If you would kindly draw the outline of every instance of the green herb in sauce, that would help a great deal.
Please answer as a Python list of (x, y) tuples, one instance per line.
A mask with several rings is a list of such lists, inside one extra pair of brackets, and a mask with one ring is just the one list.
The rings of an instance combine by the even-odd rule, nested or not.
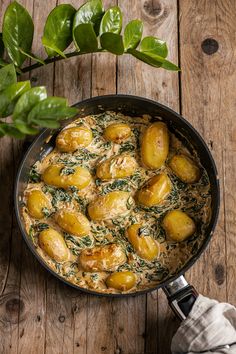
[[(30, 184), (37, 183), (50, 200), (52, 205), (52, 209), (43, 208), (44, 217), (41, 221), (35, 220), (27, 214), (29, 236), (37, 248), (38, 244), (38, 233), (49, 227), (55, 228), (60, 231), (70, 252), (70, 259), (64, 263), (60, 263), (51, 259), (41, 251), (40, 254), (53, 270), (68, 280), (82, 287), (88, 288), (92, 286), (98, 291), (105, 292), (112, 291), (107, 289), (104, 280), (110, 273), (100, 272), (89, 273), (82, 270), (77, 259), (83, 250), (114, 243), (120, 245), (125, 252), (127, 259), (125, 263), (118, 267), (117, 271), (129, 270), (135, 273), (137, 277), (136, 287), (130, 291), (139, 290), (154, 286), (171, 276), (176, 274), (198, 250), (204, 240), (206, 230), (210, 217), (211, 195), (209, 180), (207, 173), (200, 164), (198, 158), (193, 150), (189, 148), (190, 143), (183, 145), (179, 139), (177, 145), (171, 143), (169, 155), (166, 165), (157, 170), (149, 170), (144, 168), (140, 159), (140, 139), (144, 130), (151, 123), (151, 117), (127, 117), (121, 113), (103, 112), (96, 115), (80, 118), (69, 126), (84, 125), (91, 128), (93, 139), (91, 144), (85, 148), (81, 148), (73, 153), (59, 153), (55, 151), (49, 155), (47, 162), (38, 162), (31, 167), (27, 190), (31, 188)], [(122, 191), (130, 193), (126, 206), (127, 213), (108, 220), (100, 221), (90, 221), (91, 231), (87, 236), (79, 237), (63, 232), (55, 222), (54, 213), (62, 208), (67, 208), (81, 212), (88, 217), (87, 210), (87, 205), (99, 195), (104, 195), (113, 191)], [(93, 177), (93, 182), (83, 190), (79, 190), (74, 186), (64, 189), (46, 185), (41, 180), (41, 174), (46, 167), (59, 162), (65, 166), (61, 171), (61, 175), (68, 175), (73, 174), (76, 166), (82, 166), (88, 168)], [(169, 242), (162, 227), (162, 219), (168, 211), (174, 209), (181, 209), (194, 219), (198, 230), (188, 239), (180, 243)], [(136, 203), (136, 191), (146, 184), (149, 179), (160, 172), (165, 172), (170, 178), (172, 185), (171, 193), (162, 204), (152, 207), (145, 207)], [(96, 177), (96, 167), (102, 161), (125, 152), (135, 157), (138, 167), (133, 175), (126, 178), (103, 181)], [(198, 183), (192, 184), (183, 183), (175, 176), (168, 166), (168, 160), (177, 152), (186, 151), (186, 147), (201, 169), (201, 177)], [(126, 231), (129, 226), (135, 224), (140, 224), (139, 237), (151, 235), (160, 245), (161, 249), (159, 258), (151, 262), (140, 258), (128, 240)], [(104, 130), (108, 125), (118, 122), (130, 125), (132, 133), (128, 139), (118, 144), (111, 141), (106, 141), (103, 135)], [(23, 199), (23, 208), (27, 211), (27, 205)], [(171, 133), (171, 142), (177, 140)]]

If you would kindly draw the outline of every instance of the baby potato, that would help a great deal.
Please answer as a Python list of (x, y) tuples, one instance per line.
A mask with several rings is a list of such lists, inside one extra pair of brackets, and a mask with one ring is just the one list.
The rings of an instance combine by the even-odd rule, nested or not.
[(62, 209), (55, 216), (55, 220), (60, 227), (65, 231), (76, 236), (83, 236), (87, 235), (90, 231), (90, 225), (89, 221), (86, 217), (86, 216), (81, 213), (72, 210)]
[(123, 214), (127, 213), (131, 206), (132, 206), (133, 200), (128, 192), (120, 191), (115, 191), (109, 193), (105, 195), (99, 196), (93, 201), (88, 205), (88, 213), (91, 219), (96, 221), (103, 220), (111, 219), (119, 216)]
[(130, 289), (135, 285), (136, 281), (136, 277), (134, 273), (130, 271), (122, 271), (120, 272), (115, 272), (113, 273), (106, 279), (106, 283), (107, 287), (116, 289), (122, 291), (126, 291)]
[(167, 238), (173, 241), (179, 242), (183, 241), (192, 235), (193, 235), (196, 230), (196, 226), (194, 221), (184, 212), (180, 210), (172, 210), (167, 213), (164, 218), (162, 224), (167, 236)]
[(154, 169), (158, 169), (164, 164), (169, 152), (169, 136), (167, 127), (165, 123), (161, 122), (155, 122), (148, 127), (144, 133), (141, 142), (141, 158), (143, 163), (147, 168)]
[(109, 158), (98, 165), (96, 175), (97, 173), (97, 177), (103, 180), (116, 179), (127, 177), (133, 175), (137, 167), (137, 163), (134, 157), (131, 156), (127, 154), (122, 154), (117, 156)]
[(113, 123), (106, 127), (104, 131), (104, 136), (106, 140), (111, 141), (117, 143), (119, 143), (125, 140), (130, 137), (131, 133), (131, 129), (128, 124), (122, 123)]
[(199, 167), (195, 164), (193, 160), (186, 156), (182, 154), (179, 154), (172, 157), (169, 163), (169, 165), (172, 170), (180, 180), (186, 183), (196, 183), (200, 178), (200, 171)]
[(146, 260), (151, 261), (158, 257), (160, 252), (160, 247), (158, 242), (153, 239), (150, 235), (144, 235), (141, 230), (142, 226), (141, 224), (132, 224), (127, 230), (127, 235), (128, 239), (135, 250), (137, 254), (137, 255)]
[(151, 178), (143, 188), (137, 192), (137, 199), (139, 203), (145, 206), (150, 207), (160, 204), (161, 204), (164, 200), (169, 194), (171, 190), (171, 182), (168, 176), (164, 173), (161, 173)]
[(40, 232), (39, 237), (39, 246), (44, 250), (47, 255), (56, 261), (61, 262), (68, 260), (69, 255), (69, 251), (64, 240), (63, 236), (57, 231), (51, 228), (49, 228)]
[(80, 253), (79, 258), (79, 262), (82, 267), (85, 271), (91, 272), (98, 271), (115, 271), (118, 267), (126, 262), (126, 256), (124, 250), (119, 245), (115, 244), (111, 244), (103, 246), (98, 246), (91, 249), (85, 249)]
[(63, 165), (58, 164), (54, 165), (49, 165), (43, 173), (42, 176), (43, 181), (47, 184), (66, 189), (67, 188), (73, 186), (77, 187), (78, 189), (82, 189), (86, 187), (90, 184), (92, 178), (90, 172), (86, 168), (78, 166), (77, 167), (73, 167), (73, 173), (68, 174), (64, 174), (62, 170), (66, 167)]
[(49, 209), (51, 208), (51, 204), (49, 200), (43, 192), (39, 190), (32, 190), (27, 196), (27, 207), (30, 215), (35, 218), (37, 219), (41, 219), (44, 218), (45, 214), (44, 216), (43, 209), (45, 208)]
[(92, 131), (88, 128), (84, 126), (76, 126), (78, 127), (73, 127), (62, 130), (58, 135), (56, 139), (56, 146), (60, 152), (73, 152), (82, 147), (87, 147), (91, 142), (93, 138), (92, 133)]

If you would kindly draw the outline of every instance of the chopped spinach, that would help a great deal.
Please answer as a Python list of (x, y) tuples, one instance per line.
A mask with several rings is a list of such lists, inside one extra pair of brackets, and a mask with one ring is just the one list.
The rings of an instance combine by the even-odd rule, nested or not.
[(93, 240), (89, 237), (91, 236), (86, 236), (78, 238), (65, 232), (64, 233), (64, 237), (68, 247), (71, 249), (74, 254), (79, 254), (81, 249), (92, 246), (93, 244)]
[(106, 194), (112, 191), (116, 190), (120, 190), (130, 192), (131, 190), (130, 186), (129, 185), (128, 180), (123, 179), (119, 179), (109, 184), (104, 185), (102, 188), (101, 194)]
[(45, 223), (39, 223), (35, 225), (34, 224), (34, 228), (36, 232), (40, 232), (49, 228), (49, 225)]
[(98, 274), (96, 273), (90, 275), (91, 280), (95, 281), (98, 280)]
[(81, 198), (80, 195), (79, 197), (76, 191), (73, 195), (74, 200), (80, 205), (80, 207), (81, 211), (85, 213), (88, 202), (85, 198)]
[(128, 200), (127, 198), (126, 206), (128, 210), (130, 210), (134, 204), (133, 200), (131, 196), (129, 196)]
[(75, 169), (71, 167), (64, 167), (60, 170), (60, 174), (61, 176), (66, 175), (70, 175), (75, 173)]
[(51, 214), (50, 210), (46, 207), (45, 207), (41, 209), (43, 210), (42, 211), (44, 215), (46, 218), (50, 216)]
[(66, 166), (69, 167), (73, 167), (77, 165), (77, 163), (73, 161), (69, 160), (65, 158), (59, 158), (58, 157), (57, 162), (62, 163)]
[(149, 236), (150, 234), (150, 230), (146, 227), (148, 226), (143, 226), (139, 228), (138, 231), (138, 236), (140, 237), (145, 236)]
[(132, 143), (128, 142), (124, 142), (126, 143), (122, 143), (119, 150), (119, 153), (128, 152), (126, 151), (133, 152), (135, 149), (135, 147)]
[(95, 182), (96, 186), (100, 186), (102, 183), (101, 179), (97, 178), (96, 177)]
[(31, 224), (29, 231), (29, 235), (33, 243), (35, 242), (34, 237), (34, 228)]
[(29, 182), (32, 183), (39, 183), (41, 180), (41, 176), (39, 172), (38, 172), (36, 167), (34, 164), (30, 170), (29, 175)]
[(88, 150), (83, 148), (78, 150), (76, 155), (74, 155), (75, 159), (80, 163), (82, 164), (84, 162), (88, 162), (86, 161), (92, 160), (100, 156), (94, 153), (92, 153)]
[(110, 148), (112, 144), (111, 142), (106, 142), (102, 144), (102, 147), (106, 150)]
[(58, 202), (62, 201), (66, 202), (70, 202), (72, 200), (72, 196), (67, 192), (63, 189), (45, 185), (42, 189), (43, 189), (43, 192), (48, 193), (50, 193), (52, 196), (52, 206), (56, 208), (57, 206)]

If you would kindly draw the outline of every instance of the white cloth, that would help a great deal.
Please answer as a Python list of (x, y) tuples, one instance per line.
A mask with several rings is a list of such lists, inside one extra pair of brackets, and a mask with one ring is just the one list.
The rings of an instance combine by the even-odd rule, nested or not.
[(212, 300), (201, 295), (200, 294), (186, 320), (183, 321), (173, 338), (171, 348), (173, 354), (197, 354), (201, 353), (208, 354), (236, 354), (236, 308), (228, 303), (220, 303), (216, 300)]

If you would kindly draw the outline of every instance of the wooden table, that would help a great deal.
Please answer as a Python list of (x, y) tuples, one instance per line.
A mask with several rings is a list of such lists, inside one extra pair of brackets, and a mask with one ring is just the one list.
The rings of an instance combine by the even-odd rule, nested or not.
[[(222, 301), (228, 301), (236, 305), (235, 279), (236, 249), (235, 203), (236, 189), (235, 177), (236, 171), (236, 140), (235, 97), (236, 63), (234, 54), (236, 46), (235, 32), (236, 0), (117, 0), (124, 13), (124, 23), (129, 19), (138, 18), (143, 20), (145, 27), (145, 34), (154, 35), (166, 40), (170, 49), (170, 60), (180, 64), (182, 70), (181, 74), (152, 68), (127, 56), (117, 58), (109, 54), (91, 55), (72, 59), (47, 66), (31, 73), (30, 78), (33, 83), (46, 85), (51, 94), (68, 97), (71, 104), (88, 97), (112, 93), (126, 93), (152, 98), (180, 112), (195, 126), (205, 139), (216, 161), (220, 177), (222, 198), (219, 222), (210, 246), (198, 262), (186, 275), (201, 293)], [(0, 354), (16, 353), (111, 354), (163, 354), (170, 353), (171, 338), (178, 325), (178, 321), (172, 315), (162, 291), (127, 299), (111, 299), (89, 296), (66, 286), (50, 275), (34, 258), (23, 241), (15, 217), (13, 207), (13, 194), (14, 180), (18, 164), (24, 153), (25, 143), (9, 138), (2, 138), (0, 142), (0, 171), (1, 175), (0, 194), (1, 211), (0, 216), (1, 225), (0, 234)], [(44, 56), (40, 40), (46, 16), (54, 6), (63, 1), (49, 0), (21, 0), (33, 17), (35, 24), (34, 53)], [(0, 13), (3, 13), (10, 0), (1, 0)], [(77, 8), (82, 0), (69, 1)], [(105, 5), (114, 5), (116, 1), (107, 0)]]

